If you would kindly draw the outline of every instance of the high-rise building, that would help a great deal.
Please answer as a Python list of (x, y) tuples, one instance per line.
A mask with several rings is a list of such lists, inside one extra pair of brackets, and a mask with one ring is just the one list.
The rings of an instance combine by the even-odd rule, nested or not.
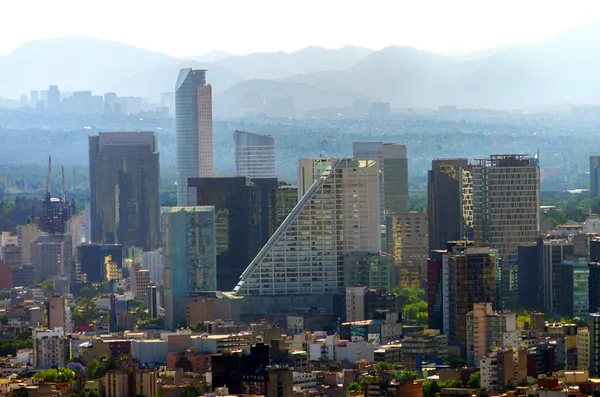
[(33, 366), (37, 369), (49, 369), (54, 367), (61, 368), (66, 366), (66, 342), (64, 329), (60, 328), (56, 328), (51, 330), (42, 330), (34, 329), (32, 337), (33, 341)]
[(502, 286), (502, 306), (506, 309), (516, 308), (518, 304), (518, 271), (517, 254), (519, 245), (535, 242), (540, 232), (540, 171), (538, 159), (519, 154), (505, 154), (501, 155), (491, 155), (489, 159), (476, 160), (471, 166), (473, 178), (473, 201), (474, 221), (477, 229), (481, 231), (481, 240), (493, 249), (497, 249), (502, 260), (501, 278)]
[(474, 365), (480, 362), (479, 360), (493, 350), (505, 347), (517, 347), (519, 341), (516, 326), (516, 317), (515, 313), (501, 313), (493, 311), (493, 304), (489, 302), (473, 303), (473, 310), (467, 314), (467, 364)]
[(160, 199), (159, 194), (159, 157), (156, 138), (153, 132), (102, 132), (97, 136), (89, 137), (90, 188), (91, 194), (91, 242), (106, 244), (122, 244), (124, 249), (131, 247), (139, 247), (148, 252), (158, 248), (159, 240)]
[(563, 261), (574, 259), (574, 246), (573, 241), (568, 238), (549, 238), (541, 239), (542, 248), (541, 269), (541, 273), (537, 275), (541, 282), (542, 310), (547, 313), (554, 313), (559, 311), (561, 306), (561, 291), (562, 287), (561, 272), (561, 265)]
[(31, 261), (35, 266), (37, 276), (43, 279), (60, 275), (66, 275), (71, 276), (75, 270), (75, 264), (72, 254), (71, 237), (67, 235), (50, 235), (45, 234), (37, 236), (37, 239), (30, 243)]
[(134, 268), (136, 269), (132, 269), (130, 276), (130, 289), (133, 294), (135, 299), (143, 301), (147, 301), (148, 288), (150, 285), (150, 274), (149, 270), (138, 268)]
[(33, 241), (38, 237), (39, 231), (37, 224), (29, 224), (25, 225), (18, 225), (17, 228), (18, 244), (21, 248), (21, 256), (20, 260), (21, 264), (26, 264), (31, 263), (30, 245), (31, 241)]
[(413, 212), (397, 213), (387, 217), (388, 242), (387, 246), (394, 259), (395, 266), (399, 269), (400, 279), (400, 288), (420, 288), (425, 284), (426, 278), (426, 271), (428, 251), (428, 231), (427, 214), (422, 212)]
[(428, 301), (429, 313), (433, 315), (430, 321), (431, 325), (442, 326), (442, 332), (447, 335), (450, 343), (465, 347), (467, 340), (466, 314), (472, 310), (475, 303), (490, 302), (494, 303), (496, 296), (496, 286), (495, 279), (497, 254), (488, 247), (478, 247), (469, 242), (462, 241), (448, 243), (448, 251), (433, 251), (428, 265), (430, 274), (439, 281), (437, 285), (432, 285), (434, 280), (430, 280)]
[(600, 156), (596, 155), (594, 156), (590, 156), (590, 197), (600, 197)]
[(108, 257), (117, 264), (117, 268), (121, 270), (123, 263), (123, 247), (119, 244), (81, 244), (76, 247), (77, 261), (80, 272), (83, 277), (82, 281), (93, 283), (101, 283), (107, 280), (105, 260)]
[(590, 270), (586, 258), (576, 258), (576, 259), (563, 261), (560, 266), (561, 271), (560, 278), (561, 286), (560, 303), (560, 307), (557, 308), (561, 316), (572, 318), (577, 317), (586, 320), (589, 313), (590, 305), (590, 301), (589, 290), (591, 289), (589, 284), (590, 278)]
[(432, 167), (428, 174), (428, 194), (427, 207), (429, 234), (429, 250), (445, 250), (448, 242), (474, 238), (468, 233), (473, 226), (472, 189), (472, 178), (467, 159), (434, 159), (432, 163)]
[(0, 273), (3, 277), (0, 277), (0, 289), (10, 289), (14, 287), (13, 280), (13, 266), (5, 262), (0, 259)]
[(276, 178), (275, 161), (275, 139), (268, 135), (263, 135), (237, 130), (234, 133), (234, 149), (235, 171), (235, 176), (247, 176), (253, 178)]
[(406, 213), (409, 209), (408, 180), (408, 168), (407, 149), (405, 145), (399, 145), (394, 143), (372, 142), (353, 142), (353, 157), (356, 158), (377, 160), (383, 177), (380, 186), (380, 220), (381, 224), (385, 224), (385, 216), (397, 213)]
[(588, 319), (589, 345), (589, 377), (596, 377), (600, 376), (600, 313), (590, 313)]
[(291, 212), (297, 203), (298, 201), (298, 188), (291, 186), (282, 186), (271, 190), (269, 196), (268, 212), (269, 220), (269, 237), (273, 235), (273, 234), (285, 219)]
[(47, 303), (47, 307), (48, 329), (63, 329), (67, 333), (72, 332), (72, 321), (70, 303), (66, 295), (55, 295), (50, 297)]
[[(222, 290), (232, 290), (236, 283), (237, 279), (261, 248), (265, 240), (263, 236), (266, 232), (263, 228), (262, 217), (263, 213), (261, 206), (262, 200), (260, 187), (253, 184), (248, 177), (224, 177), (220, 178), (192, 178), (188, 180), (188, 206), (214, 206), (216, 213), (217, 272), (217, 289)], [(268, 215), (265, 207), (264, 213)]]
[(37, 103), (40, 99), (40, 94), (38, 90), (31, 90), (30, 95), (30, 107), (32, 108), (36, 108)]
[(162, 211), (162, 240), (165, 269), (164, 270), (164, 291), (166, 319), (165, 323), (167, 327), (172, 328), (181, 317), (185, 322), (185, 305), (178, 305), (177, 311), (175, 307), (178, 298), (188, 298), (192, 292), (216, 290), (217, 284), (216, 253), (216, 236), (215, 229), (216, 219), (215, 208), (211, 206), (197, 207), (165, 207)]
[(379, 206), (379, 169), (377, 160), (316, 158), (299, 160), (298, 193), (303, 195), (290, 214), (279, 227), (241, 275), (241, 280), (234, 290), (240, 295), (251, 295), (332, 294), (342, 292), (344, 287), (344, 254), (362, 252), (378, 253), (381, 245)]
[(162, 252), (162, 249), (146, 252), (142, 252), (141, 264), (143, 269), (148, 269), (150, 272), (150, 280), (155, 283), (162, 284), (164, 268), (164, 264)]
[(181, 70), (175, 88), (176, 114), (177, 171), (177, 203), (181, 206), (187, 205), (187, 182), (188, 178), (209, 177), (213, 176), (212, 118), (212, 87), (206, 83), (205, 70), (194, 70), (189, 68)]
[(55, 113), (59, 112), (60, 106), (60, 93), (58, 87), (58, 85), (50, 85), (48, 89), (47, 96), (47, 109), (52, 112)]
[(160, 313), (159, 312), (159, 307), (160, 303), (158, 287), (155, 285), (149, 285), (148, 288), (147, 295), (148, 313), (151, 318), (158, 318)]

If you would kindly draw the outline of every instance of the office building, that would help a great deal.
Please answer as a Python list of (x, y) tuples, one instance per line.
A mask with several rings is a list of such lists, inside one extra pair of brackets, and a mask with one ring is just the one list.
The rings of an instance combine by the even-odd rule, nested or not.
[(139, 370), (134, 373), (136, 389), (135, 396), (158, 396), (158, 372), (154, 370)]
[(30, 93), (30, 107), (32, 108), (36, 108), (37, 103), (40, 99), (40, 94), (38, 90), (31, 90)]
[(105, 388), (106, 396), (113, 397), (126, 397), (130, 396), (129, 374), (126, 372), (113, 370), (106, 372), (104, 378), (104, 384)]
[(105, 244), (121, 244), (125, 250), (131, 247), (138, 247), (146, 251), (158, 249), (160, 208), (159, 198), (159, 157), (156, 138), (153, 132), (102, 132), (97, 136), (89, 136), (89, 153), (91, 205), (91, 242)]
[(53, 113), (58, 113), (60, 109), (60, 93), (57, 85), (50, 85), (47, 92), (47, 110)]
[(66, 275), (70, 276), (75, 270), (75, 264), (72, 254), (71, 237), (67, 235), (50, 235), (44, 234), (38, 236), (36, 240), (32, 241), (30, 245), (31, 261), (35, 267), (37, 276), (43, 279), (60, 275)]
[(18, 225), (17, 228), (18, 244), (21, 248), (20, 255), (21, 253), (20, 264), (26, 264), (31, 263), (30, 245), (31, 241), (35, 241), (39, 233), (38, 226), (35, 224), (29, 224), (25, 225)]
[(428, 360), (432, 361), (447, 358), (448, 354), (448, 342), (447, 335), (442, 334), (439, 330), (433, 329), (428, 329), (421, 332), (407, 334), (403, 341), (402, 346), (402, 355), (405, 357), (419, 357), (423, 360)]
[(187, 205), (187, 182), (188, 178), (209, 177), (213, 176), (212, 118), (212, 87), (206, 83), (205, 70), (194, 70), (189, 68), (180, 70), (175, 89), (176, 115), (177, 172), (177, 203), (181, 206)]
[(271, 237), (276, 230), (290, 213), (298, 202), (298, 188), (291, 186), (280, 186), (270, 191), (269, 196), (268, 210), (269, 226), (269, 232), (268, 237)]
[(492, 248), (497, 249), (502, 260), (501, 278), (502, 288), (502, 307), (510, 309), (518, 307), (518, 275), (517, 252), (520, 245), (535, 242), (540, 232), (540, 171), (538, 159), (519, 154), (505, 154), (501, 155), (492, 155), (487, 159), (476, 160), (471, 166), (473, 178), (473, 207), (475, 224), (481, 231), (481, 240)]
[(516, 317), (515, 313), (508, 313), (494, 312), (492, 302), (473, 303), (473, 310), (467, 314), (467, 364), (472, 365), (478, 364), (481, 358), (485, 356), (491, 351), (505, 347), (518, 347), (519, 340), (516, 325)]
[(299, 160), (298, 194), (303, 196), (285, 220), (241, 275), (241, 279), (235, 290), (238, 294), (249, 295), (332, 294), (342, 292), (344, 287), (343, 259), (345, 254), (360, 252), (378, 253), (381, 245), (379, 209), (379, 168), (376, 160), (316, 158)]
[(162, 253), (162, 248), (157, 250), (146, 252), (142, 252), (141, 264), (143, 269), (148, 269), (150, 273), (150, 280), (155, 283), (162, 284), (164, 268), (164, 263)]
[(467, 341), (467, 333), (466, 314), (473, 310), (474, 303), (496, 302), (496, 281), (497, 253), (488, 247), (479, 247), (469, 242), (449, 242), (447, 251), (433, 251), (428, 263), (428, 272), (431, 277), (428, 281), (428, 302), (429, 324), (433, 326), (441, 326), (441, 331), (448, 336), (449, 342), (459, 346), (464, 349)]
[(562, 274), (561, 265), (564, 261), (574, 259), (574, 245), (572, 240), (568, 238), (561, 238), (547, 237), (539, 240), (542, 240), (537, 244), (541, 244), (542, 253), (541, 264), (541, 274), (538, 274), (538, 278), (541, 282), (542, 310), (547, 313), (554, 313), (559, 311), (561, 307), (561, 301), (562, 296), (561, 291), (563, 284), (561, 278)]
[(518, 280), (519, 302), (520, 306), (528, 310), (543, 310), (543, 300), (542, 287), (543, 281), (540, 276), (542, 272), (541, 263), (542, 265), (542, 239), (539, 237), (538, 242), (519, 246), (518, 251)]
[(600, 197), (600, 156), (595, 155), (590, 157), (590, 197)]
[(72, 332), (73, 325), (72, 324), (71, 310), (70, 303), (66, 295), (54, 295), (49, 298), (47, 304), (47, 309), (48, 329), (62, 329), (67, 333)]
[(0, 273), (3, 277), (0, 277), (0, 289), (9, 289), (13, 288), (13, 266), (1, 260), (0, 261)]
[(147, 292), (147, 299), (148, 311), (150, 318), (158, 318), (160, 313), (159, 308), (160, 304), (160, 300), (158, 288), (156, 285), (149, 285)]
[(600, 313), (590, 313), (588, 319), (589, 345), (589, 376), (595, 378), (600, 377)]
[(344, 284), (346, 287), (360, 285), (373, 289), (390, 291), (399, 285), (396, 269), (394, 265), (394, 260), (391, 256), (383, 254), (375, 254), (367, 252), (359, 252), (355, 253), (348, 253), (344, 255), (343, 263), (344, 273)]
[(561, 316), (572, 318), (578, 317), (585, 321), (590, 311), (590, 298), (589, 294), (591, 287), (589, 284), (590, 278), (590, 270), (586, 258), (575, 258), (577, 259), (563, 261), (560, 266), (561, 271), (560, 278), (561, 287), (560, 296), (560, 306), (557, 308)]
[(165, 268), (164, 273), (164, 291), (165, 295), (166, 327), (171, 328), (181, 320), (182, 325), (185, 320), (185, 305), (177, 305), (178, 298), (188, 298), (192, 292), (216, 290), (217, 283), (216, 254), (216, 235), (215, 231), (216, 219), (215, 209), (211, 206), (197, 207), (167, 207), (162, 209), (162, 242)]
[(372, 159), (377, 160), (382, 176), (380, 187), (380, 220), (381, 224), (385, 224), (385, 216), (397, 213), (406, 213), (409, 209), (408, 180), (408, 168), (407, 149), (405, 145), (399, 145), (394, 143), (372, 142), (353, 142), (353, 157), (363, 159)]
[(123, 247), (119, 244), (79, 244), (76, 248), (77, 261), (83, 281), (91, 283), (101, 283), (107, 280), (106, 268), (105, 264), (107, 258), (116, 263), (117, 269), (121, 269), (123, 264)]
[(33, 341), (33, 366), (37, 369), (61, 368), (66, 366), (66, 342), (64, 329), (60, 328), (56, 328), (51, 330), (42, 330), (34, 329), (32, 337)]
[(26, 287), (34, 285), (35, 277), (35, 265), (31, 264), (27, 264), (15, 267), (12, 267), (13, 287)]
[(429, 250), (444, 250), (449, 241), (457, 241), (465, 239), (474, 239), (470, 232), (473, 226), (472, 179), (471, 172), (468, 166), (468, 159), (436, 159), (432, 161), (432, 166), (428, 173), (428, 197), (427, 202)]
[(590, 334), (588, 328), (579, 328), (577, 332), (576, 339), (577, 363), (577, 369), (581, 370), (585, 370), (589, 367), (590, 357)]
[(188, 180), (188, 204), (192, 206), (214, 206), (216, 214), (217, 270), (217, 288), (224, 291), (233, 289), (239, 276), (263, 246), (265, 230), (263, 231), (261, 187), (252, 183), (248, 177), (225, 177), (221, 178), (193, 178)]
[(400, 279), (399, 287), (420, 288), (426, 283), (426, 271), (428, 251), (428, 223), (427, 214), (422, 212), (407, 212), (405, 213), (397, 213), (387, 217), (387, 235), (388, 239), (387, 246), (390, 254), (394, 259), (394, 264), (399, 269)]
[(135, 299), (142, 301), (147, 301), (148, 288), (150, 285), (150, 274), (149, 270), (139, 268), (135, 268), (131, 270), (130, 277), (130, 289), (133, 294)]
[(275, 139), (268, 135), (263, 135), (242, 131), (236, 130), (233, 135), (234, 139), (234, 148), (235, 176), (246, 176), (252, 178), (276, 178), (275, 161)]

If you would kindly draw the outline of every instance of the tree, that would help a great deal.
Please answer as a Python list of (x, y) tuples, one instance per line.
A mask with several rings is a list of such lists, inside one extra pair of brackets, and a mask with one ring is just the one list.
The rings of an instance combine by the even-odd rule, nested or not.
[(100, 397), (100, 395), (97, 390), (91, 389), (88, 393), (86, 397)]
[(401, 381), (403, 382), (408, 381), (413, 381), (417, 379), (419, 374), (415, 371), (405, 370), (401, 370), (403, 371), (397, 371), (396, 374), (396, 378)]
[(463, 388), (463, 384), (462, 381), (456, 380), (449, 380), (447, 381), (439, 382), (439, 387), (442, 388)]
[(480, 372), (478, 371), (473, 373), (472, 373), (469, 378), (467, 385), (470, 388), (480, 388)]
[(442, 390), (436, 381), (425, 380), (427, 381), (424, 381), (422, 387), (423, 393), (423, 397), (433, 397), (438, 394)]
[(376, 363), (376, 370), (381, 373), (384, 372), (390, 371), (394, 369), (394, 366), (391, 364), (384, 361), (379, 361), (381, 362)]
[(48, 296), (52, 294), (54, 290), (54, 280), (50, 278), (48, 278), (41, 283), (41, 285), (44, 295)]
[(39, 378), (47, 382), (71, 382), (75, 380), (75, 372), (68, 368), (61, 368), (57, 369), (51, 369), (37, 372), (33, 377)]
[(403, 313), (403, 317), (405, 321), (417, 321), (417, 317), (419, 313), (427, 313), (428, 307), (427, 303), (424, 301), (417, 301), (419, 302), (409, 304), (404, 306), (402, 311)]
[(451, 367), (452, 368), (461, 368), (467, 365), (466, 361), (460, 358), (455, 358), (457, 357), (453, 358), (452, 358), (445, 360), (445, 363)]
[(360, 381), (362, 382), (352, 382), (348, 385), (347, 390), (353, 392), (359, 392), (363, 390), (364, 388), (364, 381)]

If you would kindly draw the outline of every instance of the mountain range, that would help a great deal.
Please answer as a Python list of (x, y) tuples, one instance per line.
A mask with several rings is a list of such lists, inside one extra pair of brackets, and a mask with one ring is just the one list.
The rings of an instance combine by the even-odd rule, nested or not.
[(393, 107), (436, 107), (447, 104), (463, 107), (481, 107), (501, 109), (523, 108), (564, 103), (597, 103), (600, 90), (600, 23), (583, 26), (536, 44), (480, 51), (471, 55), (451, 57), (407, 47), (391, 46), (378, 51), (352, 46), (331, 50), (313, 46), (291, 53), (277, 52), (234, 55), (219, 51), (185, 59), (110, 41), (73, 37), (33, 41), (0, 58), (0, 97), (17, 98), (33, 89), (44, 89), (51, 84), (58, 84), (62, 91), (91, 90), (96, 93), (116, 92), (120, 95), (135, 95), (157, 100), (162, 92), (173, 91), (179, 69), (186, 67), (207, 69), (207, 79), (213, 86), (216, 108), (231, 113), (242, 111), (249, 94), (263, 99), (292, 97), (297, 110), (334, 106), (347, 106), (359, 98), (390, 102)]

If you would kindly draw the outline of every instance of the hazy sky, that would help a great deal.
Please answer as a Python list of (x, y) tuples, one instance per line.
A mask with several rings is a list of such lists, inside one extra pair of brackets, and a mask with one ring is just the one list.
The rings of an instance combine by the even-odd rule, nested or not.
[(27, 41), (64, 36), (84, 36), (118, 41), (177, 56), (196, 55), (217, 49), (240, 54), (262, 51), (294, 51), (310, 45), (336, 48), (349, 44), (376, 49), (391, 45), (406, 45), (437, 52), (464, 52), (510, 44), (538, 41), (586, 23), (600, 19), (600, 2), (595, 0), (360, 0), (147, 0), (0, 0), (0, 55), (6, 55)]

